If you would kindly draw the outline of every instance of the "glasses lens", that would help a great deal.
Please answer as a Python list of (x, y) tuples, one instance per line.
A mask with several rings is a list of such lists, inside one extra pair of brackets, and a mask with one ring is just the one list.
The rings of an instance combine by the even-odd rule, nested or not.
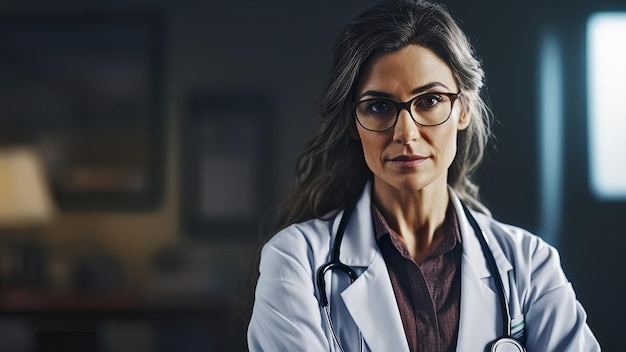
[(395, 122), (397, 111), (394, 103), (385, 99), (369, 99), (361, 102), (357, 105), (356, 112), (358, 120), (363, 127), (370, 130), (384, 130), (390, 128)]
[(418, 96), (414, 99), (411, 105), (411, 115), (419, 124), (427, 126), (441, 124), (451, 115), (452, 104), (450, 96), (442, 94), (433, 93), (429, 93)]

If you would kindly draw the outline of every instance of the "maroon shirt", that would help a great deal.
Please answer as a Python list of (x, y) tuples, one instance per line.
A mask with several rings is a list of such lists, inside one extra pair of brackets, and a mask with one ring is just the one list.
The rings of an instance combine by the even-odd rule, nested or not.
[(460, 272), (462, 249), (458, 220), (452, 205), (448, 207), (444, 224), (436, 231), (443, 231), (444, 239), (434, 253), (418, 265), (412, 258), (409, 252), (396, 233), (390, 229), (381, 213), (372, 205), (376, 239), (388, 269), (410, 351), (455, 351), (458, 333), (460, 309), (461, 285)]

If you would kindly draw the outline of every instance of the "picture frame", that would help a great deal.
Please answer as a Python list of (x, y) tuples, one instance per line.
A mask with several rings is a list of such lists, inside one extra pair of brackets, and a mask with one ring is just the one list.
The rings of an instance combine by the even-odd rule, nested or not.
[(262, 93), (245, 92), (219, 92), (194, 94), (187, 102), (182, 127), (182, 138), (183, 144), (181, 198), (182, 225), (189, 236), (196, 238), (234, 238), (248, 237), (256, 235), (260, 215), (268, 209), (273, 193), (272, 188), (272, 150), (273, 110), (271, 102)]
[(56, 204), (61, 210), (82, 211), (129, 211), (154, 210), (162, 199), (164, 135), (163, 126), (163, 21), (155, 12), (77, 12), (73, 13), (17, 14), (0, 16), (0, 96), (3, 113), (0, 117), (0, 144), (27, 144), (35, 146), (41, 155)]

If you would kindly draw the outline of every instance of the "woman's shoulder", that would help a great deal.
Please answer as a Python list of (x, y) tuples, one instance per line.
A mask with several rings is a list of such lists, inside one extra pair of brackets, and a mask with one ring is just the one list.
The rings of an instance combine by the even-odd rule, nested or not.
[(265, 246), (293, 246), (297, 244), (301, 244), (311, 246), (315, 246), (322, 240), (327, 241), (331, 230), (334, 217), (324, 218), (325, 219), (316, 218), (297, 223), (292, 224), (280, 230), (274, 235), (270, 239)]
[(261, 254), (261, 267), (265, 267), (270, 266), (278, 270), (279, 267), (301, 267), (308, 272), (317, 267), (319, 263), (326, 260), (330, 249), (331, 232), (334, 218), (327, 219), (313, 219), (287, 226), (275, 234), (263, 247)]
[(532, 300), (551, 290), (567, 285), (569, 281), (563, 271), (559, 251), (540, 237), (521, 227), (504, 223), (484, 215), (476, 215), (477, 219), (490, 242), (494, 240), (514, 269), (516, 280), (519, 287), (526, 287), (521, 291), (528, 292), (527, 299)]
[(505, 223), (483, 214), (476, 214), (475, 217), (485, 232), (489, 240), (495, 241), (509, 259), (514, 259), (517, 261), (540, 261), (553, 260), (560, 263), (559, 255), (556, 248), (537, 235), (524, 228), (514, 225)]
[[(569, 280), (562, 267), (560, 255), (557, 249), (538, 236), (523, 228), (501, 222), (486, 216), (476, 216), (489, 240), (494, 241), (511, 265), (512, 269), (511, 276), (517, 288), (518, 295), (523, 312), (528, 312), (531, 306), (550, 293), (564, 295), (559, 297), (565, 299), (571, 290)], [(490, 248), (494, 249), (490, 242)]]

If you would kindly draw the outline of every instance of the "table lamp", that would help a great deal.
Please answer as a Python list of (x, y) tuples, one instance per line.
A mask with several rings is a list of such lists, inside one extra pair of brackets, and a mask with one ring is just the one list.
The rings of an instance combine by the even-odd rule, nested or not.
[(52, 219), (54, 209), (44, 168), (39, 155), (34, 148), (22, 147), (6, 147), (0, 149), (0, 229), (19, 229), (42, 226)]
[(13, 147), (0, 147), (0, 285), (28, 285), (41, 283), (44, 250), (39, 235), (44, 225), (51, 221), (54, 211), (54, 207), (43, 164), (35, 148), (11, 146)]

